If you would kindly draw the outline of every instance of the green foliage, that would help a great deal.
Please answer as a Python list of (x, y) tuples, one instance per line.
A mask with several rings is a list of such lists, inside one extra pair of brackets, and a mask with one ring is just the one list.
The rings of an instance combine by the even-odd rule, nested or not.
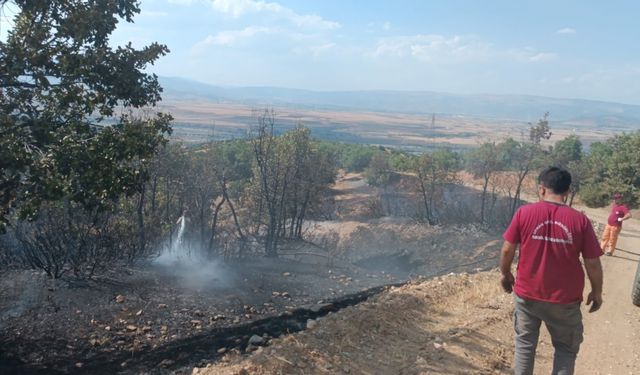
[(373, 186), (382, 187), (388, 185), (391, 181), (392, 176), (392, 172), (391, 168), (389, 164), (389, 159), (387, 155), (382, 153), (376, 153), (372, 157), (368, 167), (365, 171), (365, 175), (367, 180), (367, 183)]
[(551, 154), (552, 160), (554, 165), (567, 167), (572, 162), (581, 161), (583, 154), (582, 147), (582, 143), (577, 135), (570, 135), (556, 142)]
[(628, 203), (635, 206), (640, 199), (640, 131), (632, 134), (625, 134), (617, 136), (610, 140), (613, 150), (611, 157), (607, 164), (608, 169), (606, 176), (606, 180), (611, 192), (620, 192)]
[(430, 153), (424, 153), (413, 163), (413, 171), (417, 176), (424, 209), (424, 216), (429, 223), (433, 224), (437, 223), (437, 216), (435, 208), (437, 199), (440, 198), (446, 185), (458, 182), (457, 174), (462, 164), (462, 159), (459, 153), (446, 149), (440, 149)]
[(580, 197), (585, 204), (590, 207), (600, 207), (604, 206), (608, 203), (610, 195), (605, 185), (605, 182), (608, 168), (607, 165), (611, 157), (613, 150), (609, 142), (596, 142), (591, 145), (590, 152), (584, 159), (585, 177), (581, 187)]
[(405, 172), (410, 172), (414, 164), (418, 157), (415, 155), (410, 154), (405, 152), (392, 150), (389, 159), (389, 165), (394, 171)]
[(293, 238), (301, 238), (303, 223), (308, 213), (313, 206), (319, 205), (336, 174), (334, 154), (328, 151), (331, 146), (326, 145), (321, 149), (317, 149), (310, 137), (310, 129), (300, 126), (280, 136), (274, 135), (275, 115), (273, 111), (266, 110), (256, 118), (256, 124), (253, 130), (255, 136), (251, 139), (255, 160), (251, 189), (254, 203), (254, 219), (257, 223), (255, 232), (259, 232), (262, 222), (266, 224), (263, 233), (265, 254), (270, 257), (277, 257), (279, 243), (282, 239)]
[(485, 142), (475, 149), (467, 153), (464, 157), (466, 169), (472, 173), (475, 178), (488, 178), (493, 173), (502, 169), (505, 162), (501, 157), (499, 150), (494, 142)]
[(483, 182), (482, 189), (480, 215), (480, 220), (483, 225), (486, 221), (486, 204), (488, 196), (488, 190), (489, 182), (494, 174), (503, 168), (505, 163), (495, 142), (485, 142), (478, 148), (466, 154), (465, 162), (467, 170), (476, 178), (481, 178)]
[(431, 155), (435, 169), (442, 171), (446, 173), (451, 173), (459, 171), (461, 168), (463, 159), (459, 153), (449, 149), (439, 149), (431, 153)]
[(546, 112), (540, 120), (535, 124), (537, 125), (530, 124), (529, 135), (529, 141), (532, 145), (537, 146), (541, 145), (542, 140), (548, 140), (552, 135), (550, 128), (548, 118), (550, 113)]
[(252, 172), (252, 165), (254, 161), (253, 154), (250, 143), (245, 140), (232, 140), (217, 142), (214, 146), (214, 155), (213, 159), (226, 171), (227, 178), (232, 181), (251, 178)]
[(581, 186), (580, 192), (580, 197), (583, 202), (589, 207), (601, 207), (605, 206), (610, 202), (611, 196), (600, 185), (591, 183), (586, 183)]
[(548, 113), (545, 113), (543, 117), (535, 125), (530, 123), (528, 139), (523, 136), (523, 140), (519, 142), (510, 138), (498, 145), (502, 161), (508, 170), (516, 172), (517, 181), (512, 199), (511, 210), (511, 216), (515, 213), (518, 207), (521, 203), (520, 197), (521, 195), (523, 182), (532, 170), (537, 169), (541, 167), (549, 162), (549, 151), (542, 147), (542, 141), (550, 139), (552, 133), (549, 126)]
[(104, 120), (114, 116), (116, 107), (137, 108), (155, 104), (159, 100), (161, 91), (156, 76), (144, 73), (144, 68), (169, 51), (165, 46), (154, 43), (138, 51), (130, 45), (113, 48), (108, 39), (120, 20), (131, 22), (134, 15), (140, 12), (137, 0), (103, 1), (63, 0), (51, 1), (13, 0), (18, 12), (6, 41), (0, 43), (0, 184), (0, 228), (5, 226), (11, 209), (17, 206), (24, 218), (34, 218), (43, 201), (54, 201), (66, 197), (88, 208), (108, 208), (118, 196), (136, 192), (147, 176), (146, 167), (149, 159), (164, 140), (163, 135), (169, 132), (170, 115), (157, 114), (141, 120), (127, 114), (109, 122)]
[(607, 205), (614, 193), (621, 193), (626, 203), (632, 206), (636, 206), (640, 200), (640, 152), (640, 131), (635, 133), (618, 135), (608, 140), (604, 143), (594, 143), (591, 147), (591, 151), (586, 160), (588, 171), (581, 193), (582, 200), (589, 206), (597, 207)]
[(379, 147), (357, 144), (349, 144), (345, 143), (320, 141), (318, 145), (319, 150), (330, 153), (334, 156), (337, 162), (337, 167), (344, 169), (349, 172), (363, 172), (369, 165), (373, 156), (373, 155), (384, 152)]

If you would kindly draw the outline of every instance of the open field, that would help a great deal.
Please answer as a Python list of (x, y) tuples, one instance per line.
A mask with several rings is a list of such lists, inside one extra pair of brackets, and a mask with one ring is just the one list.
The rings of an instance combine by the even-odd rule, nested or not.
[[(462, 116), (435, 114), (435, 119), (432, 123), (432, 116), (384, 112), (322, 110), (307, 108), (281, 107), (271, 107), (276, 113), (276, 126), (280, 132), (289, 129), (300, 123), (310, 128), (314, 136), (320, 139), (398, 147), (409, 150), (422, 150), (444, 145), (460, 149), (474, 146), (487, 139), (500, 140), (509, 137), (519, 138), (528, 131), (528, 122), (516, 120), (494, 119), (485, 119)], [(160, 109), (172, 113), (175, 118), (174, 125), (174, 137), (187, 142), (196, 142), (214, 139), (241, 138), (250, 132), (251, 125), (255, 123), (254, 113), (265, 108), (245, 104), (219, 103), (204, 100), (188, 101), (169, 100), (162, 103)], [(578, 134), (587, 147), (592, 142), (605, 139), (616, 133), (634, 131), (638, 127), (629, 125), (625, 128), (602, 126), (590, 121), (554, 122), (551, 114), (552, 142), (571, 134)]]

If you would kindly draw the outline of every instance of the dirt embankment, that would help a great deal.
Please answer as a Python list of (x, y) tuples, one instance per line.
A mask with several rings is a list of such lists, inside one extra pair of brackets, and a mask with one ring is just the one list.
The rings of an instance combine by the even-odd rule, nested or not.
[(469, 374), (508, 373), (510, 354), (508, 343), (511, 298), (500, 291), (496, 282), (498, 275), (495, 271), (469, 275), (465, 274), (440, 277), (425, 281), (418, 281), (399, 287), (395, 287), (368, 301), (314, 321), (309, 321), (307, 330), (273, 340), (267, 347), (261, 348), (248, 357), (233, 353), (224, 357), (220, 363), (201, 369), (195, 369), (194, 374), (218, 375), (265, 374), (419, 374), (442, 373)]

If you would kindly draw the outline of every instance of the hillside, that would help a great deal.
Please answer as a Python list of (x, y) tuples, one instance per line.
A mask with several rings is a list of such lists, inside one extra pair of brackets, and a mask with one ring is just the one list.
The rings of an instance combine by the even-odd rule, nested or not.
[(424, 281), (418, 281), (399, 287), (393, 287), (366, 302), (320, 319), (307, 322), (307, 330), (273, 340), (268, 347), (261, 348), (246, 359), (237, 354), (227, 355), (220, 364), (194, 371), (194, 374), (214, 375), (267, 374), (484, 374), (492, 373), (508, 374), (511, 352), (508, 343), (509, 314), (511, 299), (499, 290), (496, 272), (485, 272), (473, 275), (451, 275)]
[[(290, 374), (508, 374), (513, 359), (511, 314), (512, 310), (512, 297), (502, 292), (498, 286), (499, 274), (496, 270), (474, 274), (453, 274), (429, 280), (417, 280), (401, 287), (393, 287), (368, 301), (307, 323), (307, 330), (273, 340), (265, 347), (259, 347), (251, 356), (243, 356), (236, 352), (229, 353), (218, 363), (194, 369), (193, 373), (201, 375)], [(640, 309), (630, 303), (630, 290), (640, 252), (636, 250), (640, 244), (640, 227), (637, 220), (632, 220), (622, 233), (616, 256), (603, 258), (605, 279), (604, 304), (600, 311), (590, 315), (583, 306), (585, 337), (577, 363), (576, 374), (634, 374), (640, 371), (640, 361), (637, 351), (640, 341)], [(550, 373), (553, 359), (553, 349), (548, 335), (543, 328), (536, 365), (539, 374)], [(587, 210), (588, 215), (600, 222), (606, 214), (605, 210)]]

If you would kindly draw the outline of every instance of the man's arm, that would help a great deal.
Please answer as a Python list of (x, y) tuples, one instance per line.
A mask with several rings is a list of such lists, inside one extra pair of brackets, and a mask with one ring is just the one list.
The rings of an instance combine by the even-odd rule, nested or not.
[(620, 221), (624, 221), (630, 219), (632, 216), (630, 211), (628, 211), (623, 217), (618, 220)]
[(592, 304), (589, 312), (594, 312), (598, 310), (602, 304), (603, 272), (599, 256), (594, 258), (584, 258), (584, 263), (588, 278), (589, 278), (591, 286), (591, 291), (588, 296), (587, 301), (587, 305)]
[(501, 283), (504, 290), (508, 293), (512, 292), (515, 279), (511, 271), (511, 266), (513, 262), (515, 256), (516, 250), (517, 245), (509, 242), (508, 241), (504, 241), (501, 251), (500, 262), (500, 269), (502, 274), (502, 278)]

